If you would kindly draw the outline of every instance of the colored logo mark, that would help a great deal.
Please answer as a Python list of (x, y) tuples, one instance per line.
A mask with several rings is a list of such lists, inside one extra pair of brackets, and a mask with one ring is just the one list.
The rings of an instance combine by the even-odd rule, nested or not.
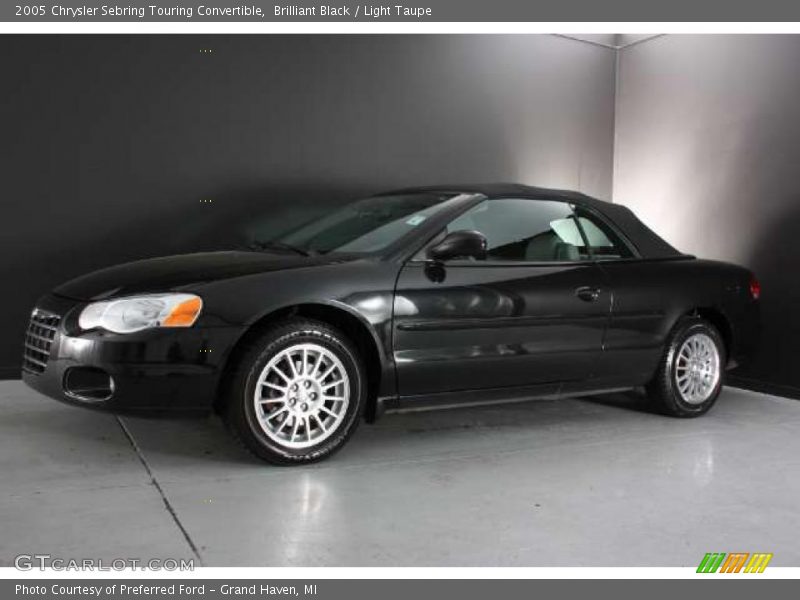
[(763, 573), (773, 556), (773, 553), (707, 553), (700, 563), (697, 569), (696, 573)]

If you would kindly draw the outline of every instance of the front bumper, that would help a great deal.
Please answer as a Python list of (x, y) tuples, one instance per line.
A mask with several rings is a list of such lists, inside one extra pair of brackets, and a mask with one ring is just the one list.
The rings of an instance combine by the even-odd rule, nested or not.
[[(121, 413), (147, 414), (154, 413), (204, 413), (212, 408), (224, 362), (240, 332), (237, 327), (199, 327), (168, 329), (154, 329), (124, 335), (96, 330), (82, 333), (77, 325), (77, 317), (86, 303), (52, 295), (41, 298), (36, 309), (60, 317), (46, 359), (33, 370), (24, 367), (22, 377), (28, 386), (52, 398), (75, 405)], [(110, 383), (108, 394), (97, 395), (85, 394), (70, 387), (75, 374), (85, 371), (106, 374)]]

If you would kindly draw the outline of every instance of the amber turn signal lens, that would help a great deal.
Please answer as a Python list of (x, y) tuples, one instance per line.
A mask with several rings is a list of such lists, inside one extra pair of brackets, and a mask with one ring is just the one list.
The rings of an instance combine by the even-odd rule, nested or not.
[(202, 308), (202, 302), (200, 298), (192, 298), (181, 303), (175, 306), (161, 324), (164, 327), (188, 327), (194, 324)]

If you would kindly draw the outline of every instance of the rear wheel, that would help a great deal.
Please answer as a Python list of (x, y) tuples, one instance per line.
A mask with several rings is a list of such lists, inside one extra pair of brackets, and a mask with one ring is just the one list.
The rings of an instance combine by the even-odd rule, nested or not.
[(269, 462), (282, 465), (308, 463), (326, 458), (342, 447), (355, 430), (362, 416), (366, 391), (364, 370), (357, 352), (348, 339), (336, 329), (317, 321), (295, 319), (282, 323), (266, 332), (248, 345), (233, 374), (226, 406), (225, 418), (231, 430), (252, 453)]
[(698, 317), (684, 317), (675, 327), (669, 338), (665, 352), (655, 376), (647, 387), (648, 395), (661, 412), (675, 417), (693, 417), (701, 415), (708, 411), (716, 401), (722, 388), (724, 380), (725, 348), (724, 343), (717, 329), (710, 323)]

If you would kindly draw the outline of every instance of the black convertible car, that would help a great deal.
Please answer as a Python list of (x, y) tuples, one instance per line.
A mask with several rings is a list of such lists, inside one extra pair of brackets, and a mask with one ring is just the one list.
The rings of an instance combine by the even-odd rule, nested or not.
[(690, 417), (705, 413), (718, 397), (726, 371), (750, 352), (758, 326), (759, 283), (748, 270), (731, 264), (701, 260), (678, 252), (644, 225), (626, 207), (599, 201), (578, 193), (505, 184), (407, 189), (363, 199), (273, 240), (256, 240), (249, 250), (191, 254), (146, 260), (109, 268), (72, 280), (40, 299), (31, 316), (24, 347), (23, 378), (29, 386), (61, 401), (119, 412), (218, 411), (234, 433), (256, 456), (281, 465), (321, 460), (343, 446), (362, 419), (373, 421), (386, 409), (588, 394), (645, 386), (652, 401), (669, 416)]

